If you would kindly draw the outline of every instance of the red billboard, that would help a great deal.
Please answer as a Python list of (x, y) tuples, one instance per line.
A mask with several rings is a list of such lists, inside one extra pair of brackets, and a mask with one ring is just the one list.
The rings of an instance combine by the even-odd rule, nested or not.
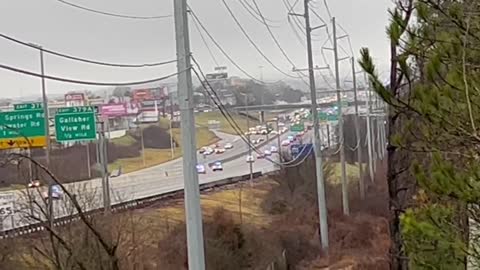
[(158, 88), (137, 89), (133, 90), (133, 99), (137, 102), (141, 102), (147, 100), (161, 100), (165, 99), (168, 95), (168, 91), (167, 87), (156, 87)]

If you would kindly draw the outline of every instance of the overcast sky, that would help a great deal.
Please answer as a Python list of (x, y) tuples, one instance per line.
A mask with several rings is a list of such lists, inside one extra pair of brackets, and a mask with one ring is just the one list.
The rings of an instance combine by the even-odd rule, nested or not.
[[(146, 63), (175, 59), (175, 44), (173, 18), (154, 20), (136, 20), (108, 17), (72, 8), (55, 0), (1, 0), (0, 5), (0, 32), (27, 42), (35, 43), (49, 49), (85, 58), (118, 63)], [(329, 0), (331, 13), (350, 35), (354, 52), (357, 57), (360, 47), (370, 47), (381, 71), (387, 70), (389, 58), (385, 27), (388, 21), (387, 10), (391, 4), (391, 0)], [(259, 77), (262, 65), (265, 80), (286, 79), (284, 75), (274, 69), (251, 45), (241, 32), (227, 11), (221, 0), (189, 1), (192, 8), (210, 32), (237, 64), (253, 76)], [(127, 69), (95, 66), (45, 55), (46, 74), (54, 76), (84, 80), (107, 82), (118, 82), (142, 80), (163, 76), (175, 72), (175, 64), (159, 68)], [(287, 20), (287, 11), (282, 0), (256, 0), (265, 16), (272, 21), (272, 28), (282, 47), (298, 68), (306, 67), (306, 51), (303, 43), (297, 38)], [(123, 14), (144, 16), (169, 15), (173, 13), (173, 0), (68, 0), (76, 4), (99, 10)], [(291, 74), (292, 65), (285, 59), (269, 35), (266, 27), (256, 20), (239, 4), (239, 0), (225, 0), (229, 5), (253, 40), (272, 62), (285, 72)], [(39, 73), (39, 56), (37, 51), (0, 39), (0, 63)], [(3, 97), (16, 97), (40, 94), (41, 88), (40, 80), (0, 69), (0, 89)], [(200, 62), (204, 71), (212, 71), (215, 65), (192, 22), (190, 26), (192, 52)], [(48, 93), (57, 94), (72, 90), (95, 89), (90, 87), (47, 81)], [(314, 32), (315, 65), (324, 66), (320, 48), (327, 38), (326, 31), (321, 29)], [(207, 40), (220, 65), (226, 65), (230, 74), (246, 77), (229, 62), (211, 42)], [(322, 0), (313, 0), (312, 7), (329, 23), (329, 18)], [(342, 79), (348, 75), (349, 63), (344, 61), (341, 72)], [(299, 0), (295, 9), (298, 13), (303, 12), (303, 1)], [(348, 41), (344, 38), (339, 44), (349, 53)], [(332, 67), (333, 53), (325, 50), (325, 54)], [(321, 23), (316, 18), (312, 18), (312, 27)], [(340, 58), (347, 55), (340, 49)], [(344, 35), (343, 31), (338, 29), (339, 35)], [(286, 0), (293, 4), (297, 0)], [(252, 0), (244, 0), (252, 4)]]

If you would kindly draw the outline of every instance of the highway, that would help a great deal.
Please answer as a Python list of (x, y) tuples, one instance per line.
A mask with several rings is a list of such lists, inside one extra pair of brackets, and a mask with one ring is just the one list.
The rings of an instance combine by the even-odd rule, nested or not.
[[(163, 164), (126, 174), (110, 179), (110, 190), (112, 205), (136, 199), (146, 198), (165, 193), (183, 189), (183, 181), (182, 159), (180, 158)], [(212, 154), (204, 159), (202, 154), (198, 156), (199, 163), (205, 164), (208, 172), (200, 175), (200, 183), (209, 183), (236, 176), (249, 174), (249, 166), (245, 159), (247, 155), (241, 155), (237, 158), (223, 164), (224, 170), (220, 172), (214, 172), (206, 165), (210, 162), (232, 157), (248, 150), (246, 143), (237, 136), (217, 132), (217, 136), (222, 139), (219, 143), (223, 145), (228, 142), (233, 144), (234, 148), (227, 151), (223, 154)], [(8, 194), (13, 196), (15, 214), (3, 217), (1, 224), (1, 231), (5, 231), (39, 222), (24, 217), (33, 215), (40, 219), (45, 220), (39, 208), (30, 206), (26, 194), (26, 189), (0, 192), (0, 197)], [(85, 211), (93, 210), (103, 207), (103, 201), (101, 179), (94, 179), (75, 183), (65, 184), (66, 188), (75, 195), (80, 204)], [(56, 200), (54, 204), (54, 214), (56, 218), (68, 216), (76, 213), (67, 200)], [(253, 166), (253, 171), (265, 173), (276, 170), (280, 167), (265, 159), (257, 159)], [(38, 189), (29, 189), (33, 197), (42, 204), (40, 197), (40, 192), (45, 192), (47, 188), (43, 187)], [(267, 146), (260, 148), (261, 152), (272, 145), (277, 145), (277, 140), (273, 139)], [(290, 133), (281, 134), (281, 140), (285, 139)], [(271, 158), (278, 161), (278, 155), (274, 154)], [(252, 136), (253, 140), (259, 136)]]

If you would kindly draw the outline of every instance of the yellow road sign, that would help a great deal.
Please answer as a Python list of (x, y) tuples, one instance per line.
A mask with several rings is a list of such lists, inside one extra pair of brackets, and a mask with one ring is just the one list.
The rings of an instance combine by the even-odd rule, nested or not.
[(4, 149), (25, 148), (32, 148), (45, 147), (46, 145), (46, 137), (44, 136), (38, 136), (34, 137), (30, 137), (26, 138), (20, 137), (8, 139), (0, 139), (0, 149)]

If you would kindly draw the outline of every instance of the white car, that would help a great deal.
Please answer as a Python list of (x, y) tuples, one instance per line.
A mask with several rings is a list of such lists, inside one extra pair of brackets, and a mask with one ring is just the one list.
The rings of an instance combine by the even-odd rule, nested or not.
[(204, 152), (205, 155), (210, 155), (214, 153), (214, 150), (212, 148), (208, 147), (207, 147)]
[(28, 183), (28, 188), (33, 188), (40, 187), (41, 184), (39, 180), (32, 180), (32, 181)]
[(206, 174), (206, 169), (204, 165), (202, 164), (198, 164), (196, 167), (198, 175), (199, 174)]
[(233, 148), (233, 144), (230, 143), (226, 143), (228, 144), (225, 144), (224, 148), (227, 149), (232, 149)]
[(221, 154), (225, 153), (225, 148), (216, 148), (215, 151), (216, 154)]
[(214, 162), (211, 166), (211, 168), (213, 172), (218, 171), (223, 171), (223, 166), (221, 162), (219, 161)]
[(270, 134), (276, 136), (274, 135), (278, 135), (278, 132), (276, 130), (272, 130), (270, 133)]
[(247, 163), (251, 163), (255, 162), (255, 160), (253, 156), (251, 155), (247, 155), (246, 160)]
[(286, 140), (282, 141), (281, 145), (284, 146), (289, 146), (290, 145), (290, 141), (289, 140)]
[(268, 133), (269, 132), (265, 129), (262, 129), (260, 132), (261, 135), (267, 135)]
[(273, 153), (278, 153), (278, 148), (275, 146), (271, 146), (270, 148), (270, 152)]
[(264, 155), (267, 156), (271, 156), (272, 154), (273, 153), (269, 150), (264, 150)]

